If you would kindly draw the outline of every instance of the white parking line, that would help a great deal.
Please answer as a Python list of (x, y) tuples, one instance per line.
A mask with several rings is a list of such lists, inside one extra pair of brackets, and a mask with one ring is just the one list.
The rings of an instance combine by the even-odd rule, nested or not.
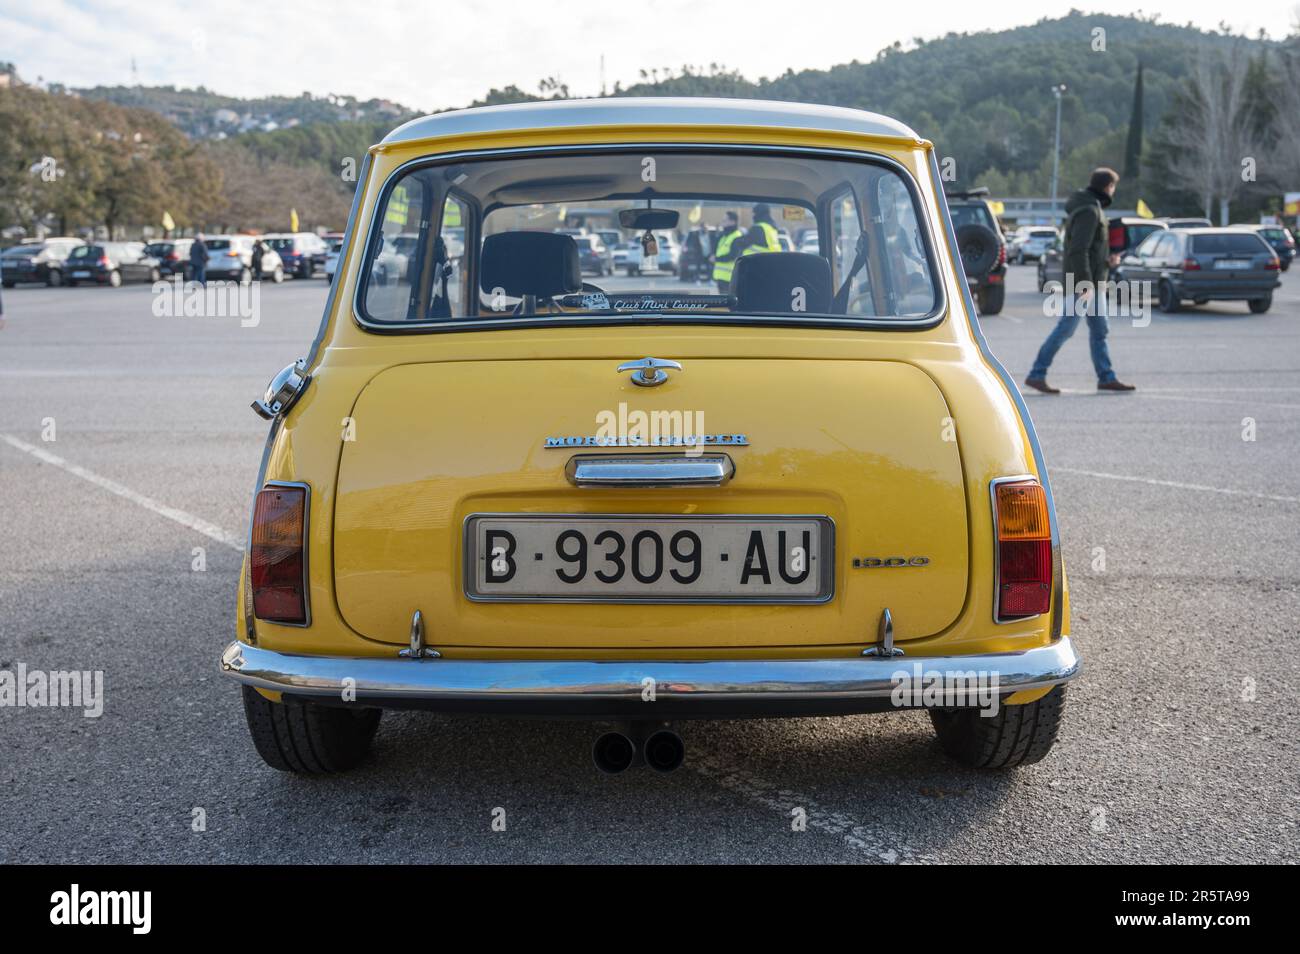
[(242, 538), (198, 517), (145, 496), (125, 486), (70, 462), (44, 449), (7, 434), (0, 434), (0, 439), (9, 445), (37, 459), (54, 466), (157, 514), (202, 534), (239, 552), (244, 551), (244, 542)]
[(803, 809), (808, 828), (824, 832), (843, 839), (846, 845), (886, 863), (937, 863), (937, 858), (917, 852), (906, 846), (890, 845), (881, 832), (858, 822), (847, 815), (825, 808), (806, 795), (794, 792), (729, 765), (716, 755), (694, 748), (684, 766), (710, 781), (775, 811), (784, 817), (784, 825), (789, 826), (794, 819), (794, 809)]
[(1171, 488), (1246, 497), (1256, 499), (1287, 503), (1300, 503), (1300, 497), (1268, 494), (1258, 492), (1196, 484), (1093, 471), (1074, 468), (1053, 466), (1049, 468), (1049, 473), (1067, 473), (1103, 479), (1140, 483)]

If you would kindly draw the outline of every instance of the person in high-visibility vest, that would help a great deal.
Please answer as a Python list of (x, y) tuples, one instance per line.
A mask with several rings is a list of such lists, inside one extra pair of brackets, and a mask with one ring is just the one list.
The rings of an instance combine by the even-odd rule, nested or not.
[(712, 257), (714, 262), (712, 277), (716, 283), (720, 295), (729, 293), (731, 280), (736, 258), (739, 254), (739, 249), (733, 249), (733, 244), (745, 234), (740, 230), (738, 214), (734, 211), (728, 211), (725, 215), (724, 223)]
[(743, 237), (733, 243), (732, 250), (741, 256), (782, 251), (779, 239), (779, 231), (772, 222), (770, 206), (760, 202), (753, 207), (753, 224)]

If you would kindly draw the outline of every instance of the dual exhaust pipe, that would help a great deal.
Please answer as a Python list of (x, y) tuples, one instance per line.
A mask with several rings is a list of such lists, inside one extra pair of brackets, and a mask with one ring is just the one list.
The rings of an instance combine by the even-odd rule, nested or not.
[(669, 729), (659, 729), (647, 735), (638, 731), (635, 726), (628, 732), (612, 731), (600, 735), (592, 746), (593, 761), (599, 770), (607, 774), (619, 774), (633, 766), (644, 764), (657, 771), (665, 773), (674, 771), (683, 763), (685, 753), (684, 742), (677, 733)]

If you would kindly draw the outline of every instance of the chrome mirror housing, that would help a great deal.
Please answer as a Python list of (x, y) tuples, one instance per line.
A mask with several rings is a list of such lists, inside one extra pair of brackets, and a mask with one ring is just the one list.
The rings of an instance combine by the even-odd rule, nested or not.
[(295, 363), (285, 367), (270, 382), (263, 398), (252, 403), (251, 407), (262, 418), (270, 420), (288, 411), (306, 388), (311, 378), (305, 371), (306, 359), (300, 358)]

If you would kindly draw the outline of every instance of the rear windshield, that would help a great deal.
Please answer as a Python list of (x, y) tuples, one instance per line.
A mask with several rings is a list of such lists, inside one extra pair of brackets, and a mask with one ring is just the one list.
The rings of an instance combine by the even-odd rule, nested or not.
[(1029, 234), (1034, 238), (1043, 238), (1054, 239), (1056, 236), (1056, 231), (1048, 229), (1046, 230), (1035, 230)]
[(39, 254), (42, 250), (42, 246), (38, 245), (27, 245), (25, 246), (16, 246), (6, 250), (2, 254), (6, 256), (29, 255), (34, 255)]
[(292, 250), (295, 244), (295, 239), (291, 238), (275, 238), (267, 240), (267, 243), (270, 247), (278, 251)]
[(210, 250), (221, 250), (230, 248), (231, 242), (227, 239), (210, 239), (205, 243)]
[(85, 258), (98, 258), (104, 254), (103, 249), (99, 246), (79, 246), (72, 250), (69, 257), (78, 259)]
[[(372, 225), (357, 298), (362, 321), (373, 325), (471, 327), (558, 321), (680, 320), (750, 323), (820, 320), (901, 324), (933, 318), (941, 303), (934, 263), (911, 182), (884, 163), (788, 153), (719, 153), (690, 149), (655, 152), (619, 149), (590, 154), (539, 154), (429, 164), (409, 170), (387, 185)], [(583, 278), (578, 263), (578, 248), (591, 245), (594, 232), (629, 250), (613, 275)], [(709, 229), (716, 240), (710, 267), (682, 272), (682, 239), (694, 229)], [(789, 252), (789, 231), (811, 231), (821, 241), (801, 252)]]
[(982, 225), (1001, 235), (994, 217), (988, 207), (981, 203), (972, 203), (968, 204), (955, 204), (950, 206), (950, 212), (953, 225), (956, 230), (970, 224)]
[(1248, 233), (1215, 233), (1192, 236), (1192, 252), (1205, 254), (1224, 253), (1239, 253), (1253, 255), (1271, 251), (1258, 236)]

